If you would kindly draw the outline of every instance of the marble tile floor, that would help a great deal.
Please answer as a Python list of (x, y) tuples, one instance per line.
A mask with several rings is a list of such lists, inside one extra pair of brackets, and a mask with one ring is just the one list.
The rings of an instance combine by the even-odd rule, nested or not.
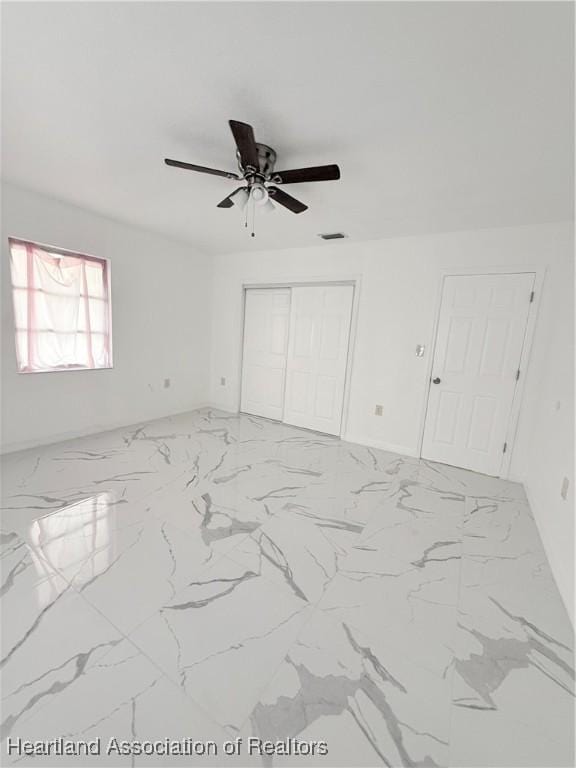
[[(203, 410), (2, 457), (2, 765), (477, 766), (568, 766), (574, 764), (574, 636), (521, 485), (357, 445), (253, 417)], [(61, 738), (71, 741), (100, 739), (101, 755), (27, 757), (13, 750), (18, 741)], [(196, 739), (197, 754), (186, 756), (118, 754), (118, 742)], [(249, 739), (278, 743), (275, 755), (248, 754)], [(225, 756), (223, 744), (242, 738), (241, 756)], [(202, 754), (213, 741), (219, 754)]]

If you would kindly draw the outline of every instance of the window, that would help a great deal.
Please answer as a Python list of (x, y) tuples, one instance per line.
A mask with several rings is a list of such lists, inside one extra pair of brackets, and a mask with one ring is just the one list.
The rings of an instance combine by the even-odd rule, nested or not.
[(22, 372), (41, 372), (63, 370), (107, 368), (112, 367), (109, 267), (107, 260), (56, 249), (30, 242), (9, 238), (18, 370)]

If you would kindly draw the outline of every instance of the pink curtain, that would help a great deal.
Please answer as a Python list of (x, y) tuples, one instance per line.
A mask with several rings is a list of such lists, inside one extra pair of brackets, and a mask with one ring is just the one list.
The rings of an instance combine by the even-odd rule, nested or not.
[(44, 371), (85, 368), (105, 368), (111, 366), (110, 315), (107, 260), (80, 255), (57, 252), (32, 243), (10, 239), (10, 248), (18, 367), (20, 371)]

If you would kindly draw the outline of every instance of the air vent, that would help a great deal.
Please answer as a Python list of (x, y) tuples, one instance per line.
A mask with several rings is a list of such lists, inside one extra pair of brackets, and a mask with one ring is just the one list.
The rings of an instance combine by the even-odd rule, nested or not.
[(330, 233), (320, 234), (319, 237), (324, 240), (326, 240), (343, 239), (347, 237), (344, 233), (338, 232), (334, 233)]

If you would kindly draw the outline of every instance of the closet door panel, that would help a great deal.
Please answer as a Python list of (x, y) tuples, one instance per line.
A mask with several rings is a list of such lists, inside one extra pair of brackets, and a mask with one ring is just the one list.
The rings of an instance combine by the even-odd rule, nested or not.
[(294, 425), (336, 435), (340, 434), (348, 352), (353, 293), (353, 286), (307, 286), (292, 288), (285, 397), (284, 422)]
[(284, 397), (290, 310), (290, 289), (246, 289), (242, 377), (241, 411), (282, 421), (284, 406)]

